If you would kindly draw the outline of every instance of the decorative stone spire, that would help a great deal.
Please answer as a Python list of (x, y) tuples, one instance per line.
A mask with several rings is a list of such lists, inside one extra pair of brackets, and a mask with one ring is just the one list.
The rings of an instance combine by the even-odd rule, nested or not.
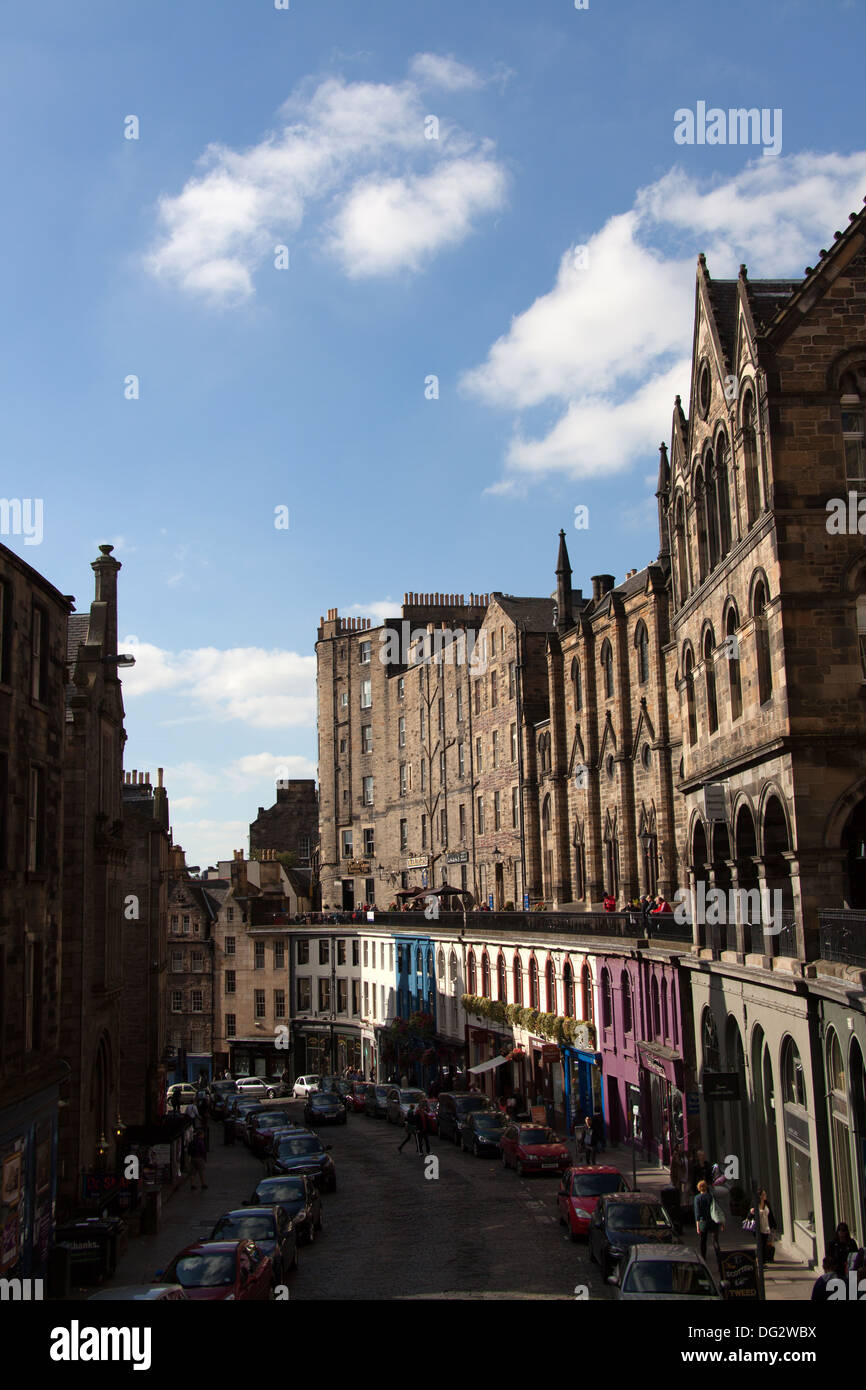
[(572, 593), (572, 571), (567, 550), (564, 530), (561, 530), (556, 571), (557, 581), (557, 614), (556, 623), (557, 629), (561, 634), (574, 626), (571, 597)]

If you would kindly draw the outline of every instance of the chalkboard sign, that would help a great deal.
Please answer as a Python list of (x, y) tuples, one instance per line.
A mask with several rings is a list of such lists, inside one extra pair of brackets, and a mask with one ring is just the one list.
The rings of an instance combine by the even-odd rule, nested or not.
[(760, 1296), (756, 1251), (752, 1250), (723, 1251), (721, 1259), (721, 1276), (727, 1287), (723, 1291), (726, 1298), (732, 1300), (758, 1300)]

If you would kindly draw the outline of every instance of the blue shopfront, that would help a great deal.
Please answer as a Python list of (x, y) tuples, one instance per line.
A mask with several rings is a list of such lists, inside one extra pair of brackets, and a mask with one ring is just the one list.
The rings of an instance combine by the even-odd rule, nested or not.
[(564, 1088), (565, 1110), (569, 1133), (574, 1134), (576, 1126), (580, 1125), (584, 1117), (591, 1116), (600, 1111), (604, 1116), (607, 1125), (607, 1117), (604, 1113), (602, 1077), (602, 1055), (596, 1052), (572, 1047), (564, 1047), (563, 1054)]

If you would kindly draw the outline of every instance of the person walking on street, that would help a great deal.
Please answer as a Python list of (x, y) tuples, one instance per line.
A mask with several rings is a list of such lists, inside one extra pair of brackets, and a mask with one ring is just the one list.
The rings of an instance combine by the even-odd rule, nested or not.
[(592, 1141), (593, 1157), (592, 1162), (595, 1163), (595, 1156), (599, 1150), (605, 1149), (605, 1135), (604, 1118), (601, 1109), (595, 1111), (592, 1117)]
[(856, 1255), (858, 1248), (856, 1241), (852, 1239), (847, 1223), (840, 1222), (837, 1227), (834, 1236), (828, 1244), (826, 1252), (827, 1256), (832, 1262), (836, 1275), (844, 1280), (847, 1276), (849, 1256)]
[(203, 1134), (199, 1132), (194, 1137), (190, 1150), (193, 1172), (190, 1183), (190, 1190), (195, 1191), (195, 1176), (197, 1175), (202, 1189), (206, 1190), (208, 1185), (205, 1180), (206, 1148)]
[(180, 1111), (181, 1101), (181, 1094), (179, 1090), (174, 1090), (171, 1095), (169, 1103), (173, 1112), (177, 1115)]
[(749, 1219), (757, 1226), (756, 1235), (760, 1238), (763, 1264), (771, 1263), (774, 1255), (773, 1244), (773, 1236), (777, 1229), (777, 1224), (768, 1200), (768, 1195), (765, 1189), (760, 1189), (758, 1198), (757, 1211), (754, 1205), (749, 1212)]
[(417, 1144), (419, 1153), (425, 1152), (430, 1154), (430, 1145), (429, 1138), (431, 1118), (425, 1102), (417, 1107), (418, 1128), (417, 1137)]
[(700, 1253), (702, 1258), (706, 1259), (708, 1236), (712, 1235), (714, 1248), (717, 1260), (721, 1264), (721, 1252), (718, 1237), (720, 1226), (719, 1222), (713, 1217), (713, 1202), (709, 1185), (706, 1180), (700, 1179), (697, 1185), (697, 1194), (694, 1200), (694, 1214), (696, 1229), (700, 1237)]
[(593, 1129), (592, 1120), (588, 1115), (584, 1117), (583, 1126), (580, 1138), (584, 1153), (584, 1159), (587, 1164), (594, 1165), (595, 1161)]
[(401, 1152), (406, 1143), (412, 1138), (416, 1138), (416, 1146), (420, 1153), (420, 1147), (417, 1143), (417, 1137), (419, 1126), (415, 1104), (410, 1104), (407, 1114), (406, 1123), (406, 1133), (404, 1139), (397, 1147), (398, 1152)]

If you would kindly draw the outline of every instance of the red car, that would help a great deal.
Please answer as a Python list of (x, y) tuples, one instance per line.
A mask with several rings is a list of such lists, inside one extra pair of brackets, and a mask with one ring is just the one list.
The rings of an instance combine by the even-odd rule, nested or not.
[(368, 1086), (368, 1082), (356, 1082), (352, 1082), (351, 1092), (348, 1098), (348, 1108), (357, 1113), (365, 1113), (365, 1108), (366, 1094)]
[(175, 1257), (166, 1269), (157, 1275), (158, 1282), (181, 1286), (190, 1300), (267, 1301), (273, 1298), (274, 1279), (272, 1262), (252, 1240), (234, 1241), (203, 1241), (190, 1244)]
[(568, 1226), (572, 1240), (588, 1237), (591, 1216), (601, 1196), (608, 1193), (630, 1191), (629, 1186), (619, 1170), (610, 1166), (575, 1166), (564, 1173), (557, 1197), (560, 1224)]
[(293, 1127), (295, 1118), (285, 1110), (277, 1112), (254, 1113), (250, 1118), (248, 1124), (249, 1144), (251, 1152), (262, 1159), (273, 1144), (273, 1136), (278, 1131)]
[(551, 1171), (559, 1172), (570, 1167), (572, 1162), (571, 1154), (565, 1144), (561, 1142), (555, 1132), (541, 1124), (519, 1123), (509, 1125), (503, 1132), (500, 1142), (501, 1158), (504, 1167), (515, 1167), (520, 1176), (534, 1172)]
[(434, 1134), (438, 1134), (438, 1100), (434, 1098), (427, 1098), (425, 1103), (430, 1125), (430, 1133)]

